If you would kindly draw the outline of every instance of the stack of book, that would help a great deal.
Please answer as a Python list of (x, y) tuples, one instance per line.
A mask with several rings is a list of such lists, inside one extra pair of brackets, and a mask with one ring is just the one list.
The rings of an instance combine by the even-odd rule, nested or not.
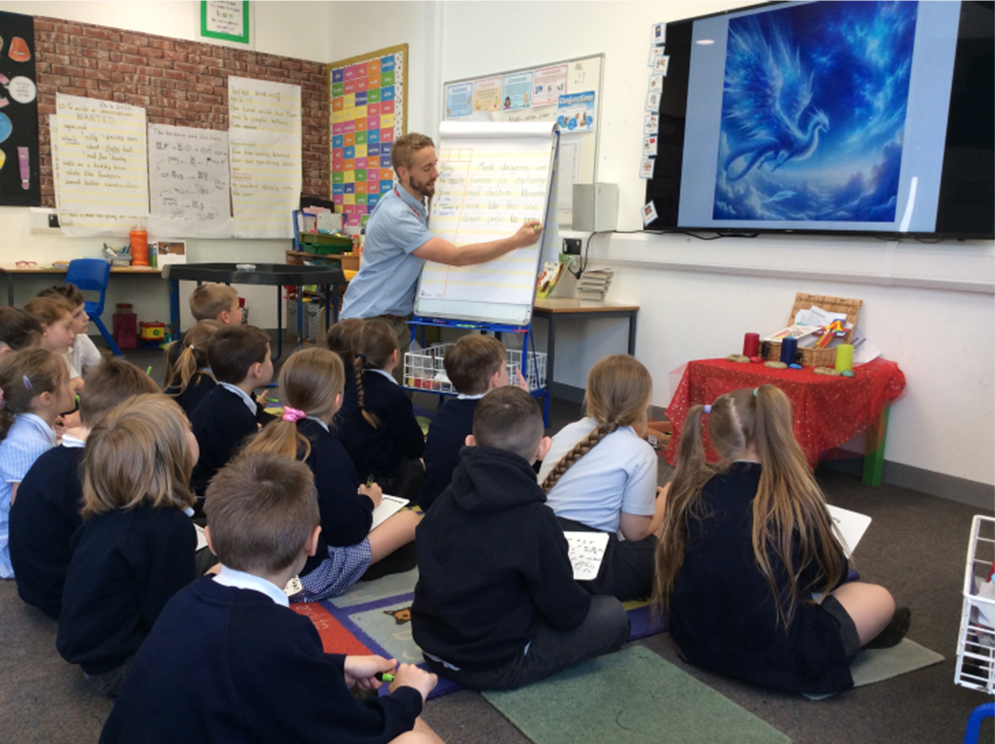
[(584, 272), (579, 281), (576, 288), (577, 294), (577, 298), (583, 300), (592, 300), (603, 301), (613, 277), (613, 269), (598, 269)]

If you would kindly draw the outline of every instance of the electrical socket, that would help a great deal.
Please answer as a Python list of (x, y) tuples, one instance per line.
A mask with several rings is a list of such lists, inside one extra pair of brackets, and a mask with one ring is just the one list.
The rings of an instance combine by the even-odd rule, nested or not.
[(582, 242), (581, 239), (573, 238), (563, 238), (563, 253), (570, 255), (580, 255)]

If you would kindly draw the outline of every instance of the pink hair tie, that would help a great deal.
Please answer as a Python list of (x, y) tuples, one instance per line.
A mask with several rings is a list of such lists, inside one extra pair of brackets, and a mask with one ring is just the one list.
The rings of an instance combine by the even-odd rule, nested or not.
[(285, 406), (282, 417), (283, 421), (295, 422), (302, 419), (306, 418), (306, 414), (304, 411), (287, 406)]

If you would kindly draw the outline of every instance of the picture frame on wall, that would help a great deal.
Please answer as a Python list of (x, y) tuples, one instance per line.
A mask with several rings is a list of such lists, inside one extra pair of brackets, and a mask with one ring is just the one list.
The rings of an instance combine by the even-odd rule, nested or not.
[(198, 39), (237, 48), (254, 49), (254, 25), (252, 21), (252, 5), (249, 0), (201, 0), (198, 15)]

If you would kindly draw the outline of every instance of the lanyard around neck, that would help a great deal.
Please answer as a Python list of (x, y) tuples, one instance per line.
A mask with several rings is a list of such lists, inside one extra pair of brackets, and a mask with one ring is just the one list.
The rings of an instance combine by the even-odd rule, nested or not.
[(420, 221), (424, 221), (424, 219), (419, 211), (417, 210), (403, 199), (399, 192), (395, 186), (394, 191), (395, 195), (418, 217)]

